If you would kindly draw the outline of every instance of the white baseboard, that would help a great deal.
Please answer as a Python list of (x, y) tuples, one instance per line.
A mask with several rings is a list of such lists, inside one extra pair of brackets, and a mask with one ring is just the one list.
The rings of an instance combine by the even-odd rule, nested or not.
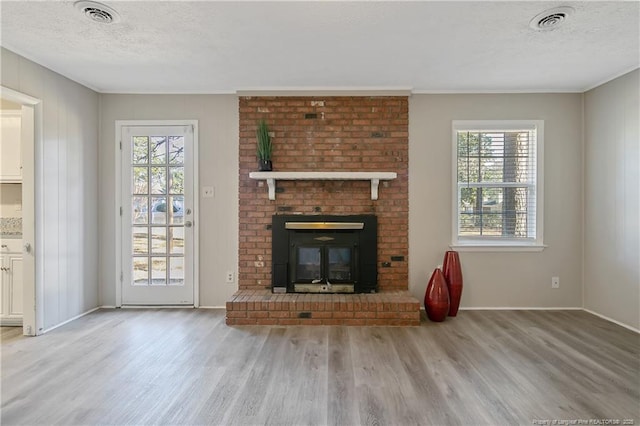
[[(584, 310), (580, 307), (460, 307), (458, 311), (462, 311), (487, 310), (485, 311), (493, 310), (497, 311), (508, 310), (534, 310), (538, 311), (551, 310)], [(425, 311), (424, 305), (420, 307), (420, 311)]]
[(122, 305), (120, 309), (195, 309), (194, 305)]
[(49, 332), (63, 326), (75, 320), (93, 312), (99, 309), (100, 309), (100, 307), (96, 307), (69, 319), (48, 329), (40, 330), (38, 334), (41, 335)]
[(640, 330), (616, 320), (588, 309), (585, 308), (584, 311), (615, 324), (630, 330), (636, 333), (640, 334)]
[[(140, 306), (136, 306), (130, 305), (132, 306), (122, 306), (123, 309), (133, 308), (137, 309), (148, 308), (190, 308), (193, 306)], [(204, 306), (200, 305), (195, 309), (227, 309), (227, 306)], [(103, 305), (98, 309), (117, 309), (117, 306), (107, 305)]]
[[(190, 308), (193, 306), (138, 306), (129, 305), (121, 307), (125, 309), (130, 308), (137, 308), (135, 309), (144, 308)], [(199, 309), (226, 309), (226, 306), (205, 306), (201, 305), (196, 308)], [(98, 308), (103, 309), (116, 309), (116, 306), (108, 305), (103, 305)]]
[(583, 310), (583, 307), (460, 307), (459, 310), (519, 310), (537, 310), (541, 311), (546, 310)]

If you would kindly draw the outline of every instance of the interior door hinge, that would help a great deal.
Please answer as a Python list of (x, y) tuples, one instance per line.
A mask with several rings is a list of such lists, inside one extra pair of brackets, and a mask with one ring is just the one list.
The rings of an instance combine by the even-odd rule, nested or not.
[(120, 275), (120, 281), (123, 282), (123, 273), (121, 270)]
[(119, 149), (122, 150), (122, 141), (120, 141), (119, 144)]
[(119, 210), (120, 216), (123, 216), (123, 207), (120, 207)]

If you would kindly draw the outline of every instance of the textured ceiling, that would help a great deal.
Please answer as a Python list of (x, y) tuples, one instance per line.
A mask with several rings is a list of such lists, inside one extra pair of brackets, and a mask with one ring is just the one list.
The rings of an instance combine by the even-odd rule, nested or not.
[[(640, 63), (640, 2), (399, 2), (274, 2), (103, 1), (121, 13), (121, 23), (107, 25), (90, 22), (67, 1), (4, 1), (0, 2), (2, 46), (100, 92), (139, 93), (233, 93), (237, 90), (323, 88), (404, 88), (419, 92), (535, 91), (582, 91), (638, 67)], [(558, 5), (571, 5), (576, 11), (563, 26), (552, 31), (538, 32), (529, 28), (529, 21), (538, 13)]]

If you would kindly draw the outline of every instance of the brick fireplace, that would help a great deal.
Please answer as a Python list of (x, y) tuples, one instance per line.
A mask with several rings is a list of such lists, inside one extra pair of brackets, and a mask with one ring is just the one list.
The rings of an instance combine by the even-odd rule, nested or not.
[[(419, 317), (419, 302), (408, 294), (408, 97), (342, 97), (239, 97), (240, 142), (239, 146), (239, 290), (227, 304), (227, 324), (347, 323), (382, 324), (378, 319), (386, 316), (389, 324), (407, 324)], [(272, 215), (375, 215), (377, 219), (377, 293), (373, 295), (301, 295), (272, 293)], [(273, 171), (362, 172), (396, 172), (397, 179), (380, 182), (378, 200), (372, 200), (370, 181), (348, 180), (277, 180), (274, 200), (269, 200), (267, 184), (263, 181), (251, 179), (248, 174), (257, 170), (255, 130), (260, 119), (266, 121), (273, 136)], [(353, 301), (344, 298), (357, 297), (362, 321), (335, 321), (342, 317), (356, 319)], [(323, 305), (321, 319), (310, 307)], [(362, 312), (362, 305), (373, 307), (372, 311)], [(348, 313), (335, 316), (331, 311), (336, 310)], [(310, 300), (307, 311), (303, 298)], [(246, 309), (248, 299), (253, 309)], [(285, 303), (289, 309), (286, 313), (282, 308)], [(362, 297), (371, 296), (371, 303)]]

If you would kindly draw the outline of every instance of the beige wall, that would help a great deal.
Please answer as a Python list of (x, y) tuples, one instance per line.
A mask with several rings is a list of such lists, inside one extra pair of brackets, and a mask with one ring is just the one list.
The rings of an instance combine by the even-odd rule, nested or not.
[(115, 168), (115, 120), (151, 120), (194, 119), (199, 121), (199, 186), (214, 186), (215, 198), (200, 198), (200, 223), (195, 226), (199, 229), (200, 247), (200, 305), (224, 307), (226, 301), (237, 289), (237, 283), (230, 284), (225, 282), (225, 271), (232, 271), (237, 278), (238, 252), (238, 98), (232, 95), (101, 95), (100, 155), (100, 197), (99, 201), (100, 221), (100, 255), (99, 278), (101, 287), (100, 298), (102, 305), (112, 306), (116, 304), (115, 295), (116, 272), (115, 267)]
[[(427, 280), (433, 267), (440, 263), (450, 241), (451, 217), (451, 119), (545, 119), (545, 244), (549, 245), (542, 253), (461, 253), (465, 276), (465, 289), (461, 305), (468, 307), (582, 307), (582, 236), (581, 160), (582, 156), (582, 94), (529, 94), (524, 95), (415, 95), (410, 98), (410, 164), (409, 168), (410, 242), (409, 247), (410, 290), (416, 297), (423, 298)], [(115, 119), (198, 119), (200, 124), (200, 186), (216, 186), (216, 199), (201, 199), (200, 254), (200, 300), (204, 306), (222, 306), (238, 286), (224, 283), (224, 271), (238, 269), (238, 213), (238, 106), (236, 97), (223, 95), (101, 95), (100, 188), (100, 264), (101, 304), (115, 305), (114, 237), (115, 179)], [(551, 276), (561, 276), (561, 289), (551, 290)]]
[(640, 173), (640, 124), (640, 71), (636, 70), (586, 93), (584, 107), (585, 141), (584, 192), (584, 308), (620, 322), (636, 329), (640, 329)]
[[(423, 298), (427, 282), (433, 269), (441, 263), (451, 241), (452, 211), (451, 207), (452, 187), (451, 120), (494, 119), (531, 119), (544, 120), (545, 127), (544, 154), (545, 179), (544, 196), (544, 243), (548, 246), (543, 252), (460, 252), (464, 277), (464, 288), (461, 307), (582, 307), (581, 256), (582, 250), (581, 225), (582, 217), (581, 180), (582, 134), (582, 94), (498, 94), (493, 95), (415, 95), (410, 98), (409, 199), (409, 263), (410, 290), (416, 297)], [(551, 276), (560, 276), (560, 289), (551, 289)]]
[(98, 188), (97, 182), (98, 154), (98, 94), (93, 91), (1, 47), (1, 85), (42, 100), (41, 142), (36, 138), (36, 162), (42, 162), (42, 174), (36, 174), (36, 195), (43, 210), (39, 213), (43, 220), (43, 227), (37, 230), (37, 239), (35, 244), (37, 268), (36, 273), (44, 286), (43, 313), (43, 327), (48, 329), (98, 306), (97, 258), (98, 246), (97, 240), (98, 218), (97, 210)]

